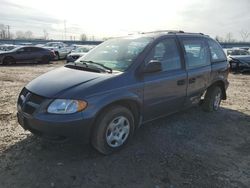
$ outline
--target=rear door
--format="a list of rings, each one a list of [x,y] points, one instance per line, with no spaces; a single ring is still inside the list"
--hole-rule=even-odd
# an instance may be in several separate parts
[[[208,86],[209,86],[211,74],[211,69],[210,56],[208,46],[206,40],[202,37],[190,37],[184,36],[186,37],[180,37],[181,42],[184,50],[184,54],[186,65],[186,66],[188,73],[188,79],[187,98],[186,105],[190,105],[198,103],[200,100],[201,96]]]
[[[187,83],[187,74],[185,69],[183,65],[183,61],[180,55],[180,47],[178,44],[175,36],[169,36],[158,41],[153,47],[148,55],[145,60],[145,65],[152,60],[157,60],[161,62],[162,66],[162,71],[154,73],[148,73],[144,74],[144,121],[151,120],[155,118],[169,114],[179,110],[183,106],[185,99],[186,95]]]

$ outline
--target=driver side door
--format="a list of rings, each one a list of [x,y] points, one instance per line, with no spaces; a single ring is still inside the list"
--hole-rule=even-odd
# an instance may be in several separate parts
[[[158,72],[148,73],[144,73],[144,121],[148,121],[177,111],[182,107],[184,103],[186,98],[187,88],[187,73],[184,67],[183,57],[181,59],[180,47],[175,36],[171,36],[165,38],[161,40],[153,47],[148,55],[145,60],[146,65],[149,61],[155,60],[160,62],[162,66],[162,70]]]

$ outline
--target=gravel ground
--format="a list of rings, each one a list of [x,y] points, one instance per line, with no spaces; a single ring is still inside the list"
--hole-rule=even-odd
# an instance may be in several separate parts
[[[123,150],[110,156],[102,156],[89,146],[78,143],[50,143],[31,135],[28,131],[24,131],[18,124],[16,120],[16,100],[21,89],[32,79],[43,73],[63,65],[63,62],[53,62],[53,64],[45,65],[25,65],[5,67],[0,66],[0,188],[34,188],[39,187],[43,188],[52,187],[62,188],[67,187],[83,187],[90,188],[94,187],[111,188],[115,187],[140,188],[224,188],[250,188],[250,74],[230,74],[229,78],[230,84],[228,91],[228,100],[222,103],[222,107],[217,113],[204,113],[199,106],[147,124],[138,131],[130,144]]]

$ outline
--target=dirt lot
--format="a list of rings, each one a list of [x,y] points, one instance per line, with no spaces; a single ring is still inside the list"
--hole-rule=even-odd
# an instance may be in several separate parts
[[[115,187],[140,188],[218,188],[224,187],[229,188],[235,187],[244,188],[250,187],[250,75],[245,74],[229,75],[230,85],[228,92],[228,100],[224,102],[219,112],[215,113],[205,113],[198,107],[158,120],[146,125],[138,131],[130,145],[123,150],[110,156],[102,156],[87,145],[72,143],[50,143],[32,136],[28,131],[24,131],[18,124],[16,120],[16,101],[19,93],[23,86],[35,77],[56,67],[62,66],[62,61],[48,65],[28,65],[4,67],[0,66],[0,188],[19,188],[54,187],[60,188],[69,187],[83,187],[90,188],[94,187],[111,188]]]

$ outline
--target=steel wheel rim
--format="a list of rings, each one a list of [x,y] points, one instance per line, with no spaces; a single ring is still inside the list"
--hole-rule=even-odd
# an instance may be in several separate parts
[[[219,108],[221,100],[221,92],[218,92],[216,96],[215,95],[214,105],[214,109],[217,110]]]
[[[105,135],[107,144],[111,147],[114,148],[118,147],[124,144],[127,139],[129,135],[130,129],[130,125],[129,121],[126,117],[122,116],[121,116],[114,118],[109,124],[107,128],[106,133]]]

